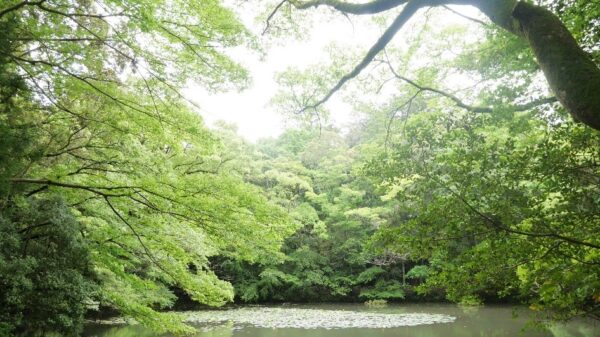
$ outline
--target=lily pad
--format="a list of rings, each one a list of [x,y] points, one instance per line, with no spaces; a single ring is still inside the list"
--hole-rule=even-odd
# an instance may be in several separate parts
[[[312,329],[322,328],[327,329],[358,328],[390,328],[454,322],[456,318],[452,316],[440,314],[414,313],[406,313],[398,314],[357,311],[311,309],[290,308],[249,307],[225,310],[202,311],[187,313],[186,322],[194,324],[209,325],[213,326],[222,323],[232,323],[236,326],[252,326],[264,328],[289,328]]]

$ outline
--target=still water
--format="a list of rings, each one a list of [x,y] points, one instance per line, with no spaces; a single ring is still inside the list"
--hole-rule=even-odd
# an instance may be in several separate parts
[[[466,308],[445,304],[421,304],[391,305],[380,308],[367,307],[361,304],[324,304],[320,305],[295,305],[244,307],[225,311],[203,311],[189,314],[190,318],[199,329],[198,337],[484,337],[526,336],[531,337],[600,337],[600,322],[579,320],[566,323],[557,323],[545,328],[532,325],[533,312],[523,307],[499,306],[471,307]],[[137,325],[108,325],[90,323],[84,331],[84,337],[155,337],[172,336],[168,334],[156,334]]]

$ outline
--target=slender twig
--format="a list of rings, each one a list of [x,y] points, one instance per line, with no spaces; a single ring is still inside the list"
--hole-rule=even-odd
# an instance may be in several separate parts
[[[444,8],[461,17],[476,23],[484,26],[488,27],[492,26],[490,24],[476,18],[471,17],[463,14],[453,9],[448,6],[444,5],[445,6],[441,6]]]
[[[115,208],[110,201],[108,197],[104,197],[104,199],[110,208],[113,212],[132,232],[137,239],[140,244],[143,248],[146,254],[157,267],[171,277],[175,281],[178,279],[171,273],[163,267],[155,257],[147,246],[146,246],[141,237],[135,229]]]
[[[517,234],[532,237],[546,237],[559,239],[576,245],[580,245],[595,249],[600,249],[600,245],[593,243],[569,237],[556,233],[549,232],[547,233],[539,233],[523,231],[511,228],[502,224],[498,220],[494,219],[478,210],[455,190],[447,186],[434,176],[427,175],[430,179],[440,185],[463,203],[467,208],[480,217],[493,227],[508,233]]]
[[[334,0],[321,0],[299,1],[294,0],[290,2],[298,9],[307,9],[313,7],[325,6],[333,8],[338,11],[343,13],[357,15],[374,14],[389,10],[409,2],[409,0],[376,0],[365,3],[352,3],[344,1]]]

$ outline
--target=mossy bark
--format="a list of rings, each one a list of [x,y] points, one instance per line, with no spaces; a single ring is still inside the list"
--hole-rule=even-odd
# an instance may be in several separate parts
[[[519,22],[523,35],[527,39],[550,86],[559,101],[563,104],[573,117],[595,129],[600,131],[600,69],[579,46],[571,34],[562,23],[559,18],[547,9],[524,2],[518,2],[513,11],[512,16]]]
[[[574,118],[597,130],[600,130],[600,69],[581,48],[559,18],[547,9],[523,1],[509,0],[466,0],[466,2],[478,8],[495,23],[509,31],[526,39],[532,49],[543,72],[552,90],[560,102]]]

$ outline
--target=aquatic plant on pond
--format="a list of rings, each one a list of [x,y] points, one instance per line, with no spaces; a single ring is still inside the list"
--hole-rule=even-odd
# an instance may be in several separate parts
[[[352,328],[389,328],[430,324],[454,322],[455,317],[441,314],[411,313],[397,314],[336,310],[285,308],[252,307],[226,310],[200,311],[187,314],[186,322],[194,324],[204,324],[217,327],[220,323],[232,322],[235,326],[244,326],[249,325],[264,328],[290,328],[311,329],[322,328],[329,329]]]

